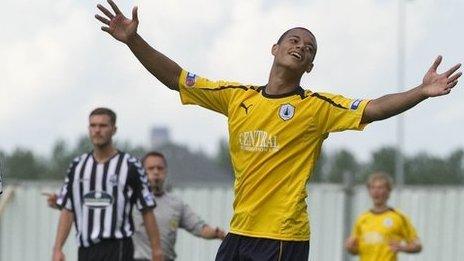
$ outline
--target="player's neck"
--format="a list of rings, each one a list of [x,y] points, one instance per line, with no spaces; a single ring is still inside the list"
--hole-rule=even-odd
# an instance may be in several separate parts
[[[267,94],[274,95],[279,95],[289,93],[293,91],[300,86],[301,75],[296,74],[283,67],[273,66],[270,74],[268,83],[265,90]]]
[[[105,146],[95,146],[93,152],[94,159],[99,163],[103,163],[105,162],[112,157],[117,153],[118,153],[117,149],[111,144],[109,144]]]
[[[372,209],[371,210],[372,212],[377,213],[382,213],[388,210],[389,209],[388,205],[384,204],[380,204],[378,205],[374,205]]]

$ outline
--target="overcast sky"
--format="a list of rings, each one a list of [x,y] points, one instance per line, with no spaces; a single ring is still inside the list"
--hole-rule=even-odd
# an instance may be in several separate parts
[[[100,24],[94,17],[98,1],[56,0],[29,1],[25,0],[2,0],[0,47],[0,149],[10,152],[16,147],[26,147],[41,153],[49,153],[52,145],[59,137],[73,144],[80,135],[86,134],[88,112],[98,106],[108,106],[118,113],[118,140],[127,140],[135,144],[147,144],[149,129],[153,125],[170,127],[173,139],[194,149],[200,148],[212,154],[215,150],[219,139],[227,136],[226,117],[194,106],[182,106],[177,93],[165,88],[141,66],[126,46],[116,41],[100,30]],[[373,98],[397,91],[397,1],[382,0],[173,0],[143,0],[137,1],[116,1],[127,15],[134,4],[139,6],[139,33],[153,46],[177,62],[184,68],[212,79],[220,79],[265,85],[272,62],[270,51],[272,45],[284,30],[296,26],[304,26],[313,31],[318,40],[318,51],[313,72],[303,77],[302,86],[311,90],[337,93],[354,98]],[[420,84],[423,76],[437,55],[442,53],[444,60],[441,69],[464,61],[464,34],[462,28],[464,21],[464,0],[417,0],[406,2],[406,89]],[[449,96],[428,100],[406,113],[405,149],[408,154],[424,151],[438,155],[445,155],[456,148],[464,148],[464,86],[461,82]],[[330,151],[347,147],[365,160],[371,151],[396,142],[396,118],[372,124],[364,132],[348,132],[331,134],[324,147]]]

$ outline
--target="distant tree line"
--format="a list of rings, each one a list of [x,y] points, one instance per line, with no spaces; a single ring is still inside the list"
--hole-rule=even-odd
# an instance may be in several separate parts
[[[5,162],[5,179],[30,180],[53,179],[57,179],[61,180],[65,177],[66,171],[69,165],[75,157],[92,150],[92,145],[87,137],[83,135],[78,141],[74,147],[70,147],[64,140],[60,140],[56,141],[52,148],[51,153],[48,157],[34,153],[32,150],[24,148],[17,148],[10,153],[6,153],[0,150],[0,158]],[[131,146],[131,144],[125,142],[121,144],[117,144],[117,147],[122,150],[127,151],[137,156],[143,156],[145,150],[139,146]]]
[[[394,179],[395,167],[395,160],[398,152],[395,147],[387,146],[374,151],[367,162],[362,162],[357,159],[355,154],[348,150],[344,149],[328,154],[323,150],[311,177],[311,182],[342,183],[344,173],[348,172],[349,175],[353,175],[354,182],[358,184],[365,182],[368,175],[375,171],[383,171],[389,173]],[[464,185],[464,149],[458,149],[443,157],[439,157],[422,152],[414,155],[405,155],[404,178],[405,184],[416,185]],[[221,141],[216,159],[220,165],[232,171],[227,143],[224,139]]]
[[[368,175],[375,171],[383,171],[389,173],[394,179],[395,167],[395,161],[398,151],[393,147],[386,146],[374,151],[367,162],[360,162],[352,152],[344,149],[335,152],[329,155],[323,152],[321,158],[311,180],[319,182],[341,183],[343,180],[343,173],[347,172],[353,176],[355,183],[364,183]],[[414,155],[404,155],[404,180],[405,184],[414,185],[464,185],[464,150],[458,149],[445,156],[439,157],[422,152]]]
[[[73,147],[62,140],[56,141],[49,156],[38,155],[30,150],[23,148],[18,148],[9,153],[4,152],[0,150],[0,158],[5,162],[5,178],[19,180],[63,179],[67,168],[73,158],[83,153],[91,151],[92,147],[87,137],[83,135]],[[311,178],[311,182],[341,183],[345,172],[352,175],[356,183],[363,183],[368,175],[374,171],[379,170],[387,172],[393,176],[395,169],[395,159],[397,151],[394,147],[382,147],[371,154],[370,159],[366,162],[362,162],[357,159],[355,154],[348,150],[343,149],[329,154],[323,150]],[[230,181],[233,176],[233,170],[231,164],[227,140],[221,140],[218,145],[217,153],[212,157],[202,152],[191,151],[185,146],[174,144],[168,144],[159,150],[166,154],[171,170],[176,173],[179,180],[187,175],[193,180],[197,180],[202,177],[213,179],[220,182],[223,176],[225,181]],[[405,156],[405,184],[438,185],[464,185],[464,150],[458,149],[443,158],[425,153]],[[146,147],[132,145],[128,142],[116,142],[118,148],[139,157],[143,156],[147,151]]]

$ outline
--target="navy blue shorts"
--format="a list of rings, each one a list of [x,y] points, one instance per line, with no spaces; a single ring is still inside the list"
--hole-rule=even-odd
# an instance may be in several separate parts
[[[94,245],[87,247],[79,247],[78,252],[78,261],[132,261],[133,259],[134,248],[133,243],[131,238],[126,238],[124,239],[105,239],[98,243]]]
[[[287,241],[243,236],[229,233],[223,241],[219,249],[215,260],[218,261],[293,261],[307,261],[309,257],[309,241]]]

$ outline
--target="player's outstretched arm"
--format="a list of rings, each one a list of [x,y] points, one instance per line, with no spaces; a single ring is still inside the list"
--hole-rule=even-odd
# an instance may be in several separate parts
[[[137,34],[137,30],[139,22],[137,10],[135,6],[132,11],[132,19],[125,17],[116,4],[111,0],[107,0],[113,11],[113,13],[98,3],[97,7],[104,15],[97,14],[94,17],[104,24],[101,28],[104,31],[108,33],[117,40],[126,44],[146,69],[160,81],[169,88],[173,90],[178,90],[178,79],[182,70],[181,67],[167,57],[150,46],[141,36]]]
[[[451,91],[457,84],[462,72],[455,72],[460,68],[461,64],[457,64],[445,72],[440,74],[436,71],[442,60],[442,56],[438,56],[433,64],[424,76],[422,84],[408,91],[400,93],[386,95],[374,100],[370,101],[366,107],[362,119],[362,123],[367,123],[388,118],[403,112],[413,107],[422,101],[430,97],[435,97],[449,94]]]

